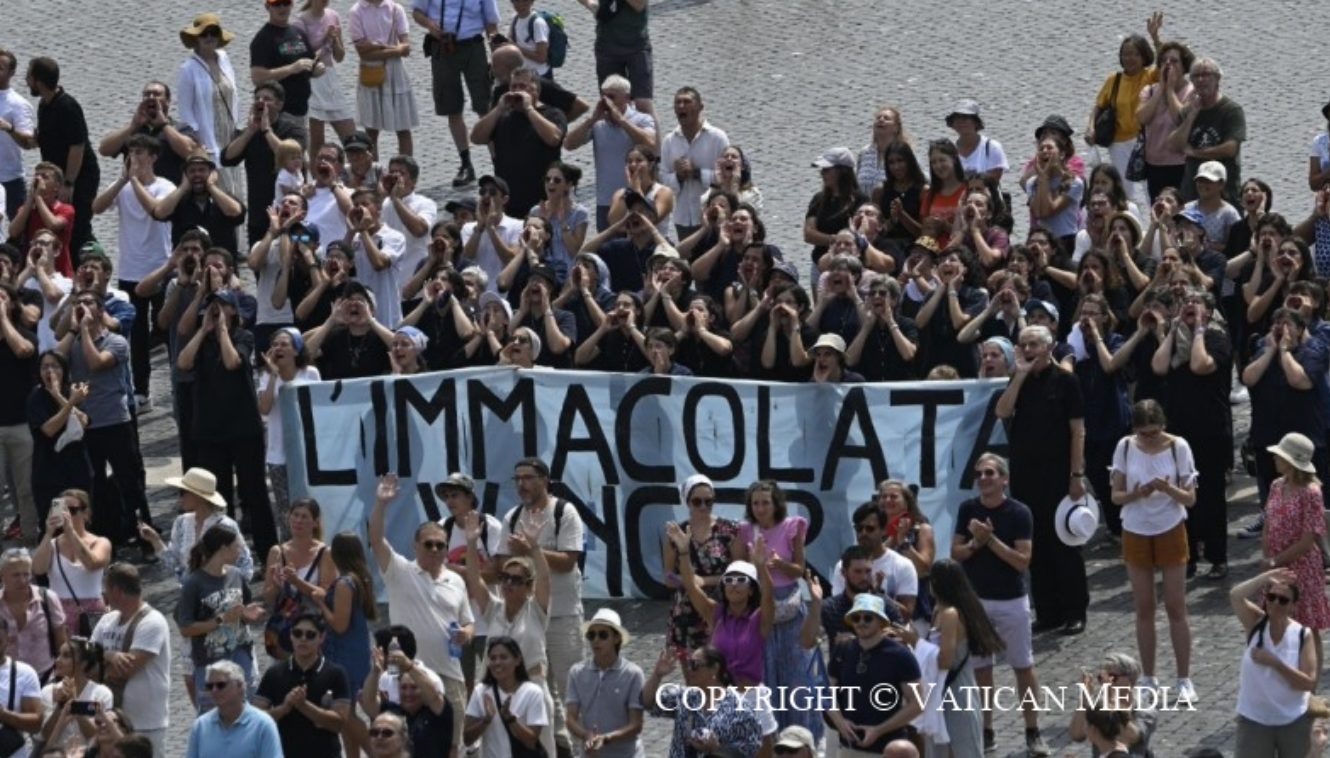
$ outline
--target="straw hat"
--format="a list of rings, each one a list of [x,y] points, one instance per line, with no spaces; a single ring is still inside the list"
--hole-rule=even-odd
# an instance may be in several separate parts
[[[205,13],[195,17],[192,25],[180,31],[180,39],[186,48],[193,49],[198,39],[208,28],[215,27],[221,31],[221,37],[218,47],[226,47],[235,37],[234,33],[225,30],[222,26],[220,15],[213,13]]]
[[[165,479],[165,484],[195,495],[215,506],[221,508],[226,506],[226,501],[216,490],[217,482],[214,474],[202,468],[191,468],[181,477],[170,477]]]

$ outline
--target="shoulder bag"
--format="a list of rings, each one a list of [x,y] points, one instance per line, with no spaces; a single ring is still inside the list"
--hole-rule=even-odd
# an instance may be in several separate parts
[[[1116,129],[1117,113],[1116,105],[1122,74],[1118,73],[1115,77],[1108,105],[1097,110],[1094,122],[1094,129],[1093,142],[1100,147],[1108,147],[1113,144],[1114,133]]]

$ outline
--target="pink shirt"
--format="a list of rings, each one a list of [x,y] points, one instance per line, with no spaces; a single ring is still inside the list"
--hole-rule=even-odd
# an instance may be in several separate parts
[[[803,516],[789,516],[768,529],[760,530],[770,553],[786,561],[794,561],[794,538],[806,535],[807,521]],[[740,538],[748,547],[750,556],[757,526],[750,522],[743,522],[740,526]],[[772,587],[781,588],[795,584],[797,580],[788,576],[781,572],[772,572]]]
[[[392,0],[383,0],[378,5],[364,0],[358,0],[349,13],[350,37],[352,44],[364,41],[381,44],[396,44],[400,36],[409,33],[405,11]]]
[[[336,11],[329,8],[324,10],[321,18],[315,19],[303,14],[296,19],[294,24],[305,31],[310,45],[317,53],[317,60],[330,67],[336,64],[333,57],[331,44],[327,43],[331,29],[341,27],[340,18]]]
[[[1165,103],[1157,108],[1153,119],[1145,125],[1146,142],[1145,149],[1145,157],[1148,164],[1158,166],[1179,166],[1185,163],[1185,153],[1167,147],[1168,136],[1176,128],[1177,124]],[[1140,96],[1141,103],[1147,102],[1152,95],[1155,87],[1164,86],[1161,84],[1155,84],[1142,89]],[[1185,101],[1192,91],[1192,86],[1189,82],[1178,94],[1179,100]]]
[[[51,653],[49,632],[41,597],[43,589],[33,585],[25,613],[25,624],[20,632],[18,621],[10,612],[8,603],[0,602],[0,619],[4,619],[8,629],[8,653],[31,666],[39,675],[50,669],[55,661]],[[65,613],[59,598],[52,593],[47,600],[52,626],[57,628],[65,624]]]

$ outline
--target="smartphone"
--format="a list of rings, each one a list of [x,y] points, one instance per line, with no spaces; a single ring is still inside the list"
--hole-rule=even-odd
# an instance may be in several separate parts
[[[64,497],[57,497],[52,500],[50,511],[50,515],[58,515],[62,518],[68,512]]]
[[[78,716],[91,717],[96,715],[96,703],[93,701],[82,701],[76,700],[71,703],[70,710],[71,715]]]

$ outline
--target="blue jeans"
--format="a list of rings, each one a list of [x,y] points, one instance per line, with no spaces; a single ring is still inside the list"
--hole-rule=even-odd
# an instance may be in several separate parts
[[[255,690],[255,673],[251,647],[243,646],[233,651],[223,658],[217,660],[229,660],[240,666],[245,675],[246,703],[252,698]],[[202,714],[215,707],[209,691],[206,686],[207,676],[207,664],[203,664],[196,661],[193,675],[196,689],[198,714]]]

